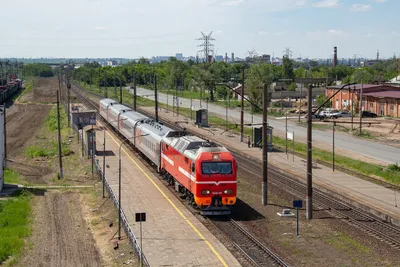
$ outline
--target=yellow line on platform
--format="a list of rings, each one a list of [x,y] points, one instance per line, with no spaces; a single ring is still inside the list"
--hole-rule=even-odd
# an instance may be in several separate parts
[[[197,234],[208,246],[224,266],[228,266],[227,264],[221,256],[212,245],[196,227],[190,221],[183,213],[172,201],[164,192],[153,180],[143,169],[129,154],[123,147],[122,149],[124,152],[129,158],[145,176],[156,188],[165,198],[178,213]],[[113,140],[117,145],[119,145],[112,135],[107,132],[107,133]]]

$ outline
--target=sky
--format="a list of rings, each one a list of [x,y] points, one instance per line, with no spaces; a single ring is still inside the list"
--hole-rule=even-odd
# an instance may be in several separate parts
[[[395,53],[400,56],[400,30],[398,20],[400,0],[70,0],[66,1],[54,0],[0,0],[2,12],[0,27],[0,57],[28,57],[105,58],[116,57],[131,58],[161,56],[173,56],[177,53],[182,53],[186,56],[196,56],[202,42],[196,39],[202,36],[201,32],[208,34],[213,32],[215,54],[221,55],[234,53],[238,57],[244,57],[253,49],[259,54],[268,54],[281,57],[286,47],[291,49],[293,57],[312,58],[327,58],[333,56],[333,47],[338,46],[338,58],[359,57],[376,58],[378,48],[382,57],[392,57]]]

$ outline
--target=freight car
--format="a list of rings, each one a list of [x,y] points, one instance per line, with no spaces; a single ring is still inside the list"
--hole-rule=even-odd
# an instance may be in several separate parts
[[[6,85],[0,86],[0,103],[3,104],[6,102],[22,88],[22,81],[19,79],[13,79]]]
[[[157,171],[185,198],[189,200],[192,205],[198,207],[202,215],[225,215],[231,213],[231,208],[236,204],[237,186],[237,167],[235,159],[227,149],[195,136],[185,135],[156,122],[150,118],[110,99],[101,99],[100,104],[100,115],[125,137],[129,140],[131,144],[156,166]]]

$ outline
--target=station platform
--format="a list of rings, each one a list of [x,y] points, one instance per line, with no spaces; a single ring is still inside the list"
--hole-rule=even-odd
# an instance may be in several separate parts
[[[126,147],[122,146],[121,154],[122,178],[121,207],[137,240],[140,240],[140,232],[139,223],[135,222],[135,213],[146,212],[146,222],[142,222],[143,244],[143,252],[150,266],[240,266],[239,262],[215,236],[170,192],[166,186],[141,163]],[[118,200],[118,173],[119,150],[120,141],[111,133],[106,132],[106,178]],[[96,135],[98,153],[102,154],[104,131],[98,131]],[[103,155],[98,155],[96,158],[102,169],[103,163]],[[121,235],[125,238],[122,230]]]
[[[318,164],[317,168],[313,168],[313,186],[336,197],[348,202],[363,210],[368,211],[395,225],[400,226],[400,193],[396,191],[345,173],[337,170],[333,172],[331,168]],[[241,154],[262,160],[262,151],[258,148],[248,148],[247,143],[240,143],[240,137],[237,133],[229,132],[215,128],[211,131],[207,129],[198,128],[193,121],[183,116],[177,116],[170,110],[165,112],[159,112],[161,118],[171,122],[180,122],[181,126],[194,131],[204,136]],[[268,153],[268,159],[269,163],[282,169],[294,175],[300,179],[306,180],[306,168],[304,159],[294,155],[278,152]],[[141,109],[154,113],[154,108],[146,107]],[[186,121],[188,123],[181,123]],[[247,137],[243,139],[247,140]]]

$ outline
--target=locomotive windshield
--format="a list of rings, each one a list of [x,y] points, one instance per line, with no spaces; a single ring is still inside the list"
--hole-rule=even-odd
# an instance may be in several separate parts
[[[232,163],[230,162],[202,162],[202,174],[232,174]]]

